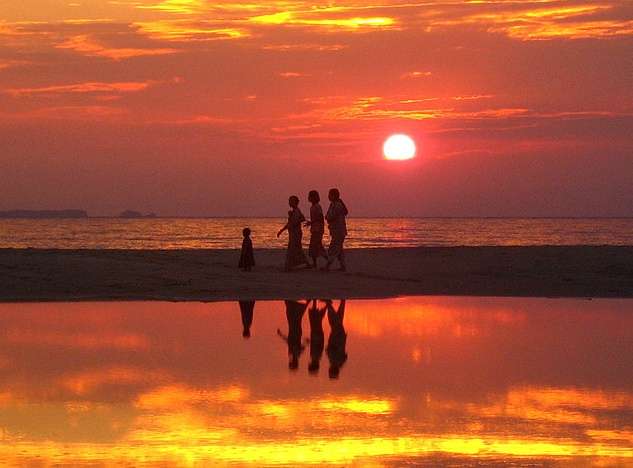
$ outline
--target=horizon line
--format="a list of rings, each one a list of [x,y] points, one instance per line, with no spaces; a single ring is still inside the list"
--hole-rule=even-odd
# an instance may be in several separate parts
[[[400,215],[402,216],[393,215],[389,216],[385,215],[372,216],[368,214],[363,216],[348,216],[348,219],[633,219],[633,215],[616,216],[610,215],[603,216],[595,215],[570,216],[566,215],[530,216],[516,216],[494,215],[483,216],[467,215],[454,215],[444,216],[422,215]],[[65,218],[61,217],[48,218],[6,217],[0,219],[12,220],[65,219],[73,219],[77,220],[88,219],[109,219],[132,220],[175,219],[284,219],[286,216],[254,215],[241,215],[237,216],[217,215],[162,215],[126,218],[116,215],[89,215],[85,217],[76,218],[70,217]]]

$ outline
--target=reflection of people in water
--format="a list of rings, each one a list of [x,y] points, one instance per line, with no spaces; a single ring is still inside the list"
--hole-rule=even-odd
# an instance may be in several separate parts
[[[299,358],[305,347],[301,342],[302,334],[302,319],[309,302],[302,302],[289,300],[285,300],[287,323],[288,321],[288,334],[286,337],[278,328],[277,334],[288,343],[289,369],[294,370],[298,369]]]
[[[239,301],[241,316],[243,327],[243,331],[242,336],[245,338],[250,338],[251,335],[250,330],[251,325],[252,325],[255,302],[254,300],[246,300],[242,301]]]
[[[308,368],[308,373],[315,375],[318,373],[320,366],[320,362],[324,348],[324,342],[323,319],[325,315],[326,309],[325,307],[319,309],[316,300],[312,300],[312,306],[309,311],[310,333],[310,362]]]
[[[343,324],[345,305],[345,300],[340,301],[338,309],[336,311],[331,300],[327,300],[326,303],[328,320],[331,330],[326,350],[330,364],[329,371],[329,376],[332,380],[338,378],[341,368],[347,360],[346,345],[347,336]]]

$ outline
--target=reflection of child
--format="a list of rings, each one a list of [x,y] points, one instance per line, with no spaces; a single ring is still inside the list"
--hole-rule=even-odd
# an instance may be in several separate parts
[[[251,231],[248,227],[243,229],[243,240],[240,258],[238,267],[245,271],[251,271],[251,268],[255,265],[253,249],[252,241],[250,237]]]
[[[245,338],[250,338],[251,334],[250,329],[253,321],[253,317],[255,302],[254,300],[243,300],[239,301],[239,305],[240,309],[242,322],[243,326],[243,332],[242,336]]]

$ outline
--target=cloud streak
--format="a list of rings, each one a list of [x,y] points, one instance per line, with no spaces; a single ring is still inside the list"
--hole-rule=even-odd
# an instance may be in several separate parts
[[[66,49],[71,50],[80,54],[90,56],[103,57],[114,60],[123,60],[138,57],[163,55],[177,53],[178,49],[168,48],[156,48],[108,47],[97,42],[88,35],[76,35],[65,40],[56,46],[59,49]]]
[[[116,83],[94,82],[85,82],[76,84],[49,86],[34,88],[18,88],[5,90],[6,92],[16,97],[42,94],[87,93],[125,93],[138,92],[146,89],[156,82],[120,82]]]

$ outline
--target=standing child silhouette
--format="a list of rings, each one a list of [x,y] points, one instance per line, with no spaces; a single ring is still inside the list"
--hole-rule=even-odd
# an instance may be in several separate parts
[[[240,258],[238,266],[240,268],[244,271],[251,271],[252,267],[255,265],[253,248],[252,241],[250,237],[252,231],[247,227],[243,229],[243,240]]]

